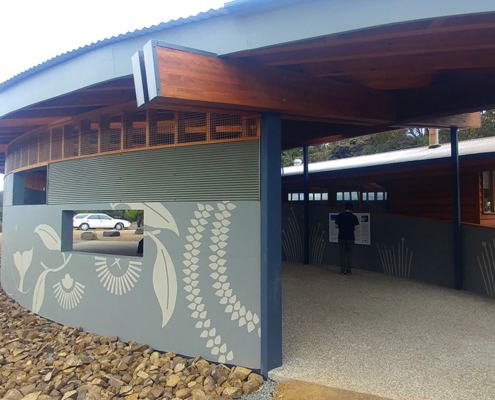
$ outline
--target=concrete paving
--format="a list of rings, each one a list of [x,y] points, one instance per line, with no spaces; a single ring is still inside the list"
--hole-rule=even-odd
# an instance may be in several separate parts
[[[495,299],[415,281],[355,269],[353,276],[340,276],[337,268],[284,263],[283,271],[283,366],[271,371],[270,377],[277,380],[297,379],[326,385],[336,388],[371,394],[398,400],[440,399],[479,400],[495,399]]]
[[[90,241],[78,241],[73,243],[73,251],[87,252],[91,253],[100,254],[109,254],[129,256],[136,256],[138,243],[136,242],[114,241],[92,240]]]

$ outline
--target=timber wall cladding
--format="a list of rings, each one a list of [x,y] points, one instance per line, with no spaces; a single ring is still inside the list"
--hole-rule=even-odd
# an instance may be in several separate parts
[[[427,218],[448,221],[452,220],[452,184],[450,175],[443,176],[409,177],[408,179],[390,180],[389,212],[393,214],[413,216],[419,218]],[[478,179],[476,174],[470,173],[460,174],[461,202],[461,221],[467,223],[480,223],[480,215],[478,195]]]
[[[92,157],[49,164],[49,173],[48,204],[75,204],[79,203],[124,201],[129,202],[154,201],[180,201],[231,200],[259,200],[259,141],[253,140],[205,145],[165,148]]]

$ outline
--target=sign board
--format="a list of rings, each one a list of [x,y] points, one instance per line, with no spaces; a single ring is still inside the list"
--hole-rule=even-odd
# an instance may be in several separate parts
[[[366,245],[371,245],[370,213],[354,213],[358,219],[359,223],[358,228],[355,232],[355,244]],[[329,242],[338,243],[338,230],[335,225],[335,221],[337,217],[338,213],[329,213]]]

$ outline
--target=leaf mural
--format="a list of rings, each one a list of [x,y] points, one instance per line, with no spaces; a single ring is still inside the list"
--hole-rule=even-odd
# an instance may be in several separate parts
[[[50,226],[45,224],[41,224],[35,228],[34,232],[38,234],[45,245],[49,250],[60,250],[61,246],[61,241],[58,235],[54,229]]]
[[[62,254],[64,261],[59,267],[55,268],[48,268],[42,261],[41,264],[44,269],[45,269],[38,278],[34,291],[33,297],[32,310],[34,313],[38,313],[44,301],[46,276],[47,276],[49,272],[57,272],[65,268],[72,258],[72,253],[67,258],[65,254]]]
[[[162,329],[168,323],[174,311],[177,297],[177,279],[174,264],[165,246],[158,240],[154,234],[148,232],[147,235],[157,244],[157,257],[155,261],[153,272],[153,287],[162,312]]]
[[[14,255],[14,264],[17,269],[19,273],[20,279],[18,290],[24,293],[23,289],[24,277],[31,264],[32,260],[33,252],[33,247],[31,250],[23,252],[22,255],[18,250]]]
[[[174,311],[177,297],[177,279],[174,265],[169,253],[165,247],[155,235],[160,233],[160,229],[156,231],[146,231],[145,235],[151,238],[155,243],[157,247],[157,257],[155,261],[153,272],[153,288],[162,312],[162,328],[166,326]],[[125,204],[131,209],[142,209],[144,212],[144,223],[147,227],[170,230],[180,236],[178,228],[174,218],[168,209],[160,203],[111,203],[110,206],[114,209],[120,204]]]
[[[32,309],[33,313],[38,313],[43,303],[45,291],[45,283],[46,277],[49,272],[51,272],[50,270],[46,270],[41,273],[41,274],[38,279],[34,290]]]
[[[176,223],[172,215],[168,209],[160,203],[122,203],[127,205],[131,209],[136,210],[143,209],[145,218],[144,223],[147,226],[154,228],[168,229],[174,232],[179,236],[179,231]],[[110,207],[115,208],[118,204],[113,202]]]

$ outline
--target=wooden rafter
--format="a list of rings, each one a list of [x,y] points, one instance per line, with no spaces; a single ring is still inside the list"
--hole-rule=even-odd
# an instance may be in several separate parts
[[[157,53],[161,93],[161,97],[175,101],[180,100],[193,103],[198,102],[237,107],[261,111],[273,111],[302,116],[315,116],[343,120],[378,122],[389,122],[394,119],[393,96],[358,85],[353,85],[316,78],[308,75],[265,66],[255,63],[221,59],[157,46]]]
[[[248,50],[231,54],[229,57],[239,58],[281,54],[304,50],[317,49],[348,45],[358,44],[383,40],[406,38],[412,36],[417,37],[435,34],[446,34],[456,32],[465,32],[495,28],[495,13],[486,14],[418,21],[408,23],[384,26],[346,33],[333,35],[297,43],[292,43],[253,50]]]
[[[443,33],[432,33],[419,36],[408,36],[392,39],[388,38],[374,41],[367,41],[351,44],[344,44],[335,46],[301,50],[297,52],[297,57],[294,57],[294,53],[273,54],[264,56],[259,56],[255,58],[258,62],[270,66],[296,65],[325,62],[375,59],[383,57],[389,58],[400,56],[415,56],[421,54],[437,54],[471,50],[478,50],[495,49],[493,38],[495,34],[495,28],[490,29],[476,30],[473,34],[463,31],[459,31]]]

